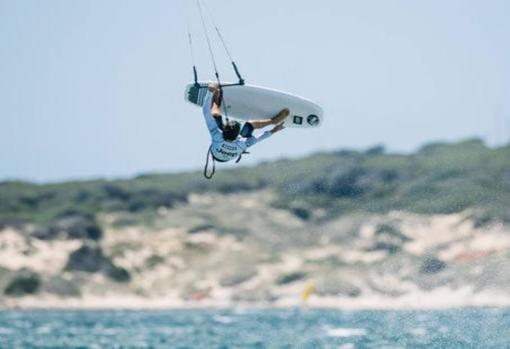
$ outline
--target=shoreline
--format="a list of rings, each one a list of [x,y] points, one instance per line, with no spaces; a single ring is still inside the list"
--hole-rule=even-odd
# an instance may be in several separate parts
[[[467,308],[510,308],[510,297],[499,294],[489,293],[468,294],[468,288],[456,290],[436,290],[423,294],[414,294],[393,298],[377,296],[354,299],[346,297],[322,297],[312,296],[309,301],[305,304],[293,297],[286,297],[274,302],[235,302],[217,299],[213,300],[189,301],[172,298],[147,298],[135,296],[69,298],[65,299],[54,297],[25,297],[17,299],[6,299],[0,306],[0,311],[19,310],[86,310],[139,311],[219,309],[290,309],[294,308],[307,309],[323,309],[355,311],[374,310],[441,310]]]

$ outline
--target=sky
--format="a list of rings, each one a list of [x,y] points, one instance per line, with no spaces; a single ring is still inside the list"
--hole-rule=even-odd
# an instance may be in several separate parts
[[[283,90],[318,102],[325,110],[325,123],[318,129],[288,129],[259,145],[242,161],[245,166],[280,158],[296,158],[317,152],[348,148],[363,149],[383,143],[390,151],[409,152],[431,141],[456,141],[471,137],[481,137],[493,146],[507,142],[510,137],[510,7],[509,1],[439,0],[363,0],[357,1],[307,0],[205,0],[210,8],[247,83]],[[199,109],[184,102],[184,86],[192,80],[191,59],[186,32],[188,22],[194,37],[194,50],[201,80],[210,80],[214,77],[195,2],[191,0],[107,1],[69,0],[0,0],[0,180],[16,179],[45,182],[103,177],[116,178],[155,172],[172,172],[200,169],[205,161],[209,138]],[[211,33],[222,80],[235,80],[228,60],[215,36]]]

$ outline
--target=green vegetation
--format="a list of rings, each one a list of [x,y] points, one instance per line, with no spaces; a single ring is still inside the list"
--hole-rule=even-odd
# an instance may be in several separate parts
[[[385,251],[391,254],[395,254],[401,251],[403,244],[409,241],[410,239],[393,226],[388,224],[378,225],[375,235],[376,235],[372,245],[366,250],[371,251]]]
[[[241,266],[237,266],[229,268],[224,272],[219,281],[220,285],[223,287],[230,287],[238,285],[244,282],[249,280],[257,275],[256,268],[252,265],[245,265]]]
[[[216,192],[225,194],[260,189],[274,189],[280,194],[274,205],[288,209],[303,220],[313,219],[312,211],[317,208],[325,208],[330,217],[350,212],[386,212],[390,210],[404,210],[421,213],[453,213],[472,207],[476,223],[482,225],[496,218],[510,222],[510,146],[493,149],[486,147],[481,140],[474,139],[454,144],[437,143],[426,145],[413,154],[387,154],[380,145],[365,152],[353,151],[342,151],[318,154],[298,160],[282,160],[261,164],[255,167],[220,171],[212,181],[204,180],[199,172],[165,175],[144,175],[128,180],[100,180],[42,185],[20,182],[0,182],[0,225],[29,223],[48,224],[62,217],[73,216],[91,217],[103,212],[128,212],[132,222],[150,220],[160,206],[170,208],[186,201],[190,193]]]
[[[424,274],[434,274],[439,272],[443,270],[447,267],[446,263],[434,257],[427,257],[423,263],[420,269],[420,272]]]
[[[41,284],[41,280],[38,274],[26,269],[24,269],[17,272],[8,284],[4,290],[4,294],[10,296],[22,296],[37,293],[39,289]]]
[[[126,269],[117,266],[112,262],[110,258],[104,255],[102,249],[97,245],[82,245],[82,246],[70,254],[65,270],[70,271],[80,271],[90,273],[103,272],[105,275],[118,282],[129,282],[131,278],[130,274]]]
[[[290,283],[301,280],[305,278],[306,278],[307,274],[304,272],[296,271],[298,272],[292,272],[285,274],[281,275],[276,281],[276,284],[279,285],[289,284]]]

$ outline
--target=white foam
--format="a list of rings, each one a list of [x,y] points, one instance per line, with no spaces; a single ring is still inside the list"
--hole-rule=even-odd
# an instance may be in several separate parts
[[[414,336],[421,337],[425,337],[427,334],[427,330],[424,328],[419,327],[417,328],[413,328],[411,331],[411,332]]]
[[[217,315],[216,314],[213,318],[214,321],[218,323],[225,324],[229,324],[235,322],[235,321],[232,317]]]
[[[339,348],[340,349],[355,349],[355,344],[351,343],[344,343],[346,344],[342,344]]]
[[[349,337],[362,336],[366,336],[368,332],[364,329],[352,328],[326,328],[326,330],[327,336],[332,337],[343,337],[341,338]]]

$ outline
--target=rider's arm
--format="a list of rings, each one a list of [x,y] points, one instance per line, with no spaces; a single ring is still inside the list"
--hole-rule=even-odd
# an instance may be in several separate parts
[[[250,137],[244,142],[246,146],[246,148],[248,148],[268,138],[272,135],[271,131],[265,131],[263,134],[258,137],[252,136]]]
[[[219,123],[217,117],[213,116],[212,112],[213,98],[213,92],[208,91],[204,99],[202,108],[207,127],[211,136],[213,140],[218,139],[223,139],[221,131],[219,127],[221,123],[221,116],[219,116]]]
[[[272,135],[284,129],[283,123],[276,125],[272,130],[268,131],[265,131],[262,135],[258,137],[254,137],[254,136],[248,138],[245,142],[245,144],[247,148],[252,146],[268,138]]]

